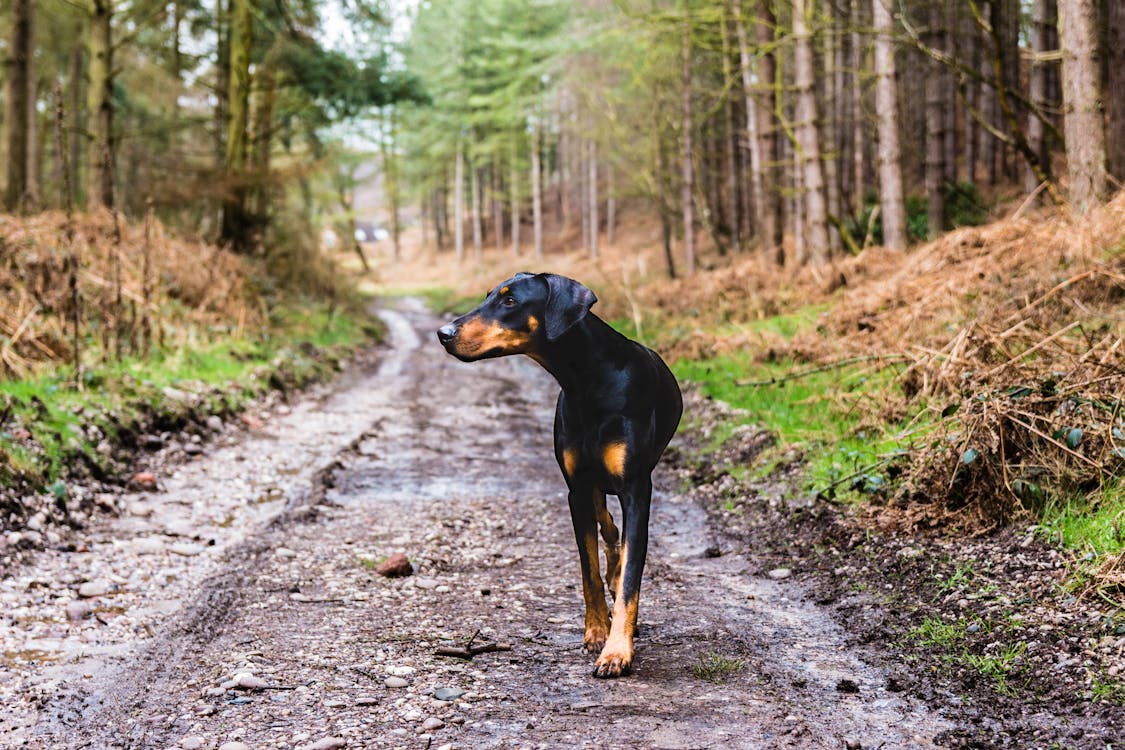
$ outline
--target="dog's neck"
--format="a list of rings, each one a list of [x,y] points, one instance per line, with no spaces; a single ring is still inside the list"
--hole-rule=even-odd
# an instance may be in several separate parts
[[[566,394],[575,396],[591,387],[596,387],[609,373],[604,359],[595,359],[592,355],[593,351],[605,353],[620,341],[628,340],[595,315],[589,312],[583,319],[574,325],[555,341],[544,342],[537,352],[530,355],[554,377]]]

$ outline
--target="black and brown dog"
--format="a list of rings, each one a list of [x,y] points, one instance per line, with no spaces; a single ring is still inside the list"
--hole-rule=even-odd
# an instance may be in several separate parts
[[[561,387],[554,424],[555,456],[569,487],[569,503],[579,553],[586,610],[584,648],[589,653],[600,652],[593,674],[600,677],[616,677],[631,670],[640,586],[647,548],[652,472],[678,426],[683,406],[677,381],[656,353],[620,334],[588,310],[596,301],[595,294],[577,281],[559,275],[521,273],[494,288],[477,308],[439,329],[438,338],[448,352],[465,362],[514,354],[527,354],[553,375]],[[611,621],[599,569],[598,525],[605,544],[606,583],[614,601]],[[606,494],[617,495],[623,512],[620,535],[606,506]]]

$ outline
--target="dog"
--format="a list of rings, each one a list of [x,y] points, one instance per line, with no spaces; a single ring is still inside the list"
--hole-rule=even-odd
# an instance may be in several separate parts
[[[581,566],[585,613],[584,651],[598,654],[593,674],[598,677],[618,677],[632,670],[641,578],[646,558],[653,470],[679,425],[683,400],[675,377],[658,354],[620,334],[589,310],[598,299],[590,289],[570,278],[548,273],[519,273],[491,290],[477,308],[438,329],[437,337],[448,353],[465,362],[519,354],[527,355],[554,376],[561,387],[554,420],[554,454],[569,489],[568,498]],[[605,582],[614,601],[611,620],[599,569],[598,526],[605,546],[606,569]],[[620,533],[606,507],[606,494],[616,495],[621,505],[622,525]]]

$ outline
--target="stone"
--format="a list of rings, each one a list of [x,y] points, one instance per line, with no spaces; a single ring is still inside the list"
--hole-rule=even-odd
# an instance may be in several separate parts
[[[400,552],[393,555],[376,567],[376,572],[385,577],[403,577],[412,575],[414,571],[412,566],[405,553]]]
[[[394,676],[392,676],[385,679],[384,684],[387,688],[403,688],[409,685],[409,683],[405,678]]]
[[[152,434],[145,434],[141,436],[140,441],[141,447],[146,450],[153,451],[160,449],[164,445],[164,441],[160,436]]]
[[[283,547],[279,547],[274,550],[276,556],[283,558],[293,558],[297,557],[297,552],[293,550]]]
[[[304,746],[300,750],[334,750],[346,747],[347,743],[346,739],[342,737],[326,737]]]
[[[418,577],[414,583],[415,587],[420,589],[427,590],[435,589],[438,585],[437,581],[431,578]]]
[[[249,746],[244,743],[239,741],[230,741],[219,746],[218,750],[249,750]]]
[[[184,451],[187,455],[191,455],[193,456],[202,454],[203,450],[201,445],[193,442],[188,442],[184,447]]]
[[[76,622],[82,620],[91,614],[95,607],[89,602],[78,600],[71,600],[66,606],[66,612],[68,620]]]
[[[197,544],[181,542],[169,546],[168,550],[173,553],[182,556],[190,557],[200,555],[204,550],[204,546]]]
[[[184,750],[198,750],[203,747],[204,742],[202,737],[195,736],[191,736],[181,739],[179,745]]]
[[[783,580],[788,578],[792,575],[792,571],[788,568],[780,567],[771,570],[767,573],[768,577],[774,580]]]
[[[137,472],[130,480],[132,485],[138,489],[144,491],[153,491],[157,489],[157,477],[151,472]]]
[[[423,723],[421,727],[424,731],[433,731],[444,727],[445,725],[441,719],[434,717],[428,717]]]
[[[206,420],[207,429],[213,432],[218,432],[222,430],[224,425],[223,421],[218,415],[209,415]]]
[[[401,666],[386,666],[386,673],[393,676],[402,677],[408,677],[414,675],[416,671],[416,669],[412,667],[403,665]]]
[[[106,594],[110,591],[110,586],[108,582],[103,580],[86,581],[78,588],[78,595],[83,598],[92,598],[102,596]]]
[[[452,701],[464,695],[466,691],[458,688],[447,688],[439,688],[434,692],[434,696],[437,700],[444,701]]]
[[[248,689],[261,689],[267,687],[268,683],[261,678],[248,672],[242,672],[233,677],[237,687]]]

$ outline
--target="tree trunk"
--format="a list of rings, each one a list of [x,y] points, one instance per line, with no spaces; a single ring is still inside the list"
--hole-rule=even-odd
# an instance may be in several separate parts
[[[32,105],[29,99],[32,54],[32,0],[12,0],[11,11],[11,40],[6,62],[7,80],[5,122],[7,126],[7,182],[5,196],[5,206],[11,211],[17,211],[24,201],[28,185],[29,127]]]
[[[229,56],[230,49],[229,0],[215,0],[216,60],[215,104],[214,111],[214,145],[217,163],[222,166],[225,155],[225,136],[227,125],[227,100],[230,83]]]
[[[510,157],[510,173],[509,198],[511,214],[511,242],[513,257],[519,257],[520,251],[521,208],[519,190],[519,180],[517,152],[518,139],[513,138]]]
[[[400,209],[400,191],[397,159],[393,146],[395,142],[395,124],[393,107],[387,107],[385,119],[385,130],[380,140],[382,155],[384,189],[388,202],[388,215],[390,219],[393,259],[397,263],[401,258],[401,230],[399,213]]]
[[[989,34],[983,34],[980,46],[980,59],[979,108],[981,120],[986,124],[993,127],[998,125],[998,116],[997,94],[993,85],[992,57],[999,54]],[[978,156],[984,170],[984,178],[987,184],[994,185],[997,181],[997,139],[984,127],[979,127],[978,131],[979,139]],[[990,17],[990,2],[986,0],[980,4],[981,15],[985,18]],[[973,34],[981,34],[980,30],[974,30]]]
[[[83,81],[83,62],[82,45],[74,45],[71,51],[70,86],[69,141],[69,164],[71,175],[69,180],[70,192],[68,198],[72,206],[84,205],[85,194],[81,177],[83,135],[82,128],[77,125],[84,121],[82,79]]]
[[[531,184],[532,198],[534,255],[537,260],[541,260],[543,256],[543,222],[541,176],[541,131],[539,122],[537,118],[533,124],[531,144]]]
[[[583,141],[578,140],[575,149],[578,153],[576,166],[577,176],[578,208],[579,210],[583,250],[589,254],[591,250],[588,190],[588,167],[587,163],[588,149]]]
[[[689,277],[695,273],[694,212],[693,130],[692,93],[692,46],[690,25],[685,24],[682,33],[682,87],[681,98],[682,172],[681,203],[683,218],[685,265],[685,272]]]
[[[944,201],[944,179],[945,175],[944,154],[944,116],[946,105],[944,99],[945,77],[945,65],[936,61],[927,60],[925,78],[925,152],[924,179],[927,196],[927,236],[934,239],[943,231],[945,222]],[[929,5],[928,10],[926,42],[931,48],[945,52],[945,35],[941,23],[940,7]]]
[[[455,253],[456,259],[459,264],[463,261],[464,257],[464,153],[463,139],[459,137],[456,146],[454,192],[454,225]]]
[[[725,128],[722,135],[724,166],[724,191],[727,234],[733,247],[741,248],[739,201],[738,196],[738,170],[736,156],[736,138],[737,131],[734,98],[724,93],[723,112]],[[724,11],[720,22],[723,81],[728,82],[733,80],[732,54],[728,21],[729,4],[724,4]]]
[[[781,195],[778,187],[780,180],[778,171],[781,160],[781,132],[773,120],[779,103],[778,66],[773,50],[776,34],[776,20],[770,0],[759,0],[758,19],[755,28],[756,41],[762,52],[758,57],[758,80],[765,88],[761,106],[757,107],[757,140],[760,145],[761,191],[756,198],[760,206],[759,225],[763,249],[774,250],[774,259],[779,266],[784,264],[785,256],[782,244],[783,231]]]
[[[829,241],[829,254],[836,254],[841,245],[839,234],[827,217],[839,218],[841,214],[840,177],[840,145],[838,141],[842,95],[842,43],[835,30],[837,25],[834,4],[830,4],[826,11],[829,20],[827,32],[823,34],[825,72],[821,79],[824,118],[821,132],[823,177],[825,182],[825,196],[827,201],[826,225]]]
[[[591,140],[588,144],[588,186],[590,237],[590,256],[596,260],[599,256],[598,240],[599,236],[599,213],[597,151],[596,143]]]
[[[472,209],[472,230],[474,261],[479,264],[482,258],[482,201],[479,168],[471,162],[475,161],[470,158],[470,173]]]
[[[1032,58],[1030,63],[1028,96],[1031,106],[1027,121],[1027,138],[1029,147],[1036,153],[1045,171],[1050,174],[1050,158],[1045,137],[1045,126],[1040,114],[1047,108],[1047,87],[1048,63],[1042,57],[1050,51],[1048,29],[1055,21],[1049,0],[1034,0],[1031,31]],[[1030,193],[1039,186],[1039,179],[1030,165],[1025,165],[1023,171],[1024,190]]]
[[[864,128],[863,96],[861,72],[864,57],[859,30],[862,18],[861,0],[851,0],[851,21],[853,28],[851,35],[852,41],[850,64],[852,71],[852,90],[851,94],[852,114],[852,138],[853,174],[852,187],[854,193],[852,207],[857,214],[863,210],[867,185],[867,172],[865,155],[866,143]]]
[[[1119,182],[1125,182],[1125,3],[1120,0],[1111,0],[1107,4],[1106,30],[1107,38],[1105,47],[1107,60],[1106,69],[1105,96],[1106,110],[1107,164],[1110,174]]]
[[[92,0],[87,35],[88,80],[87,95],[87,109],[89,142],[88,157],[88,204],[92,207],[113,205],[113,180],[114,146],[112,132],[112,83],[112,12],[110,0]]]
[[[606,232],[606,237],[607,245],[613,245],[615,240],[616,206],[616,201],[614,169],[610,166],[607,170],[607,194],[606,203],[607,209]]]
[[[222,240],[229,242],[237,252],[249,249],[248,218],[246,214],[246,170],[248,151],[248,104],[251,85],[250,68],[250,54],[253,43],[253,11],[250,0],[232,0],[229,59],[229,79],[228,98],[229,114],[224,165],[229,190],[223,206]]]
[[[1100,103],[1099,71],[1096,54],[1095,8],[1092,0],[1062,0],[1058,3],[1059,17],[1060,47],[1062,54],[1062,85],[1064,118],[1064,132],[1069,180],[1070,202],[1076,211],[1082,214],[1105,198],[1107,187],[1105,164],[1105,134]]]
[[[797,163],[802,174],[803,204],[808,243],[808,259],[817,264],[825,262],[829,253],[829,244],[824,175],[817,124],[818,117],[814,83],[813,55],[808,22],[812,0],[793,0],[793,28],[795,44],[796,131],[797,149]]]
[[[260,83],[254,129],[254,151],[255,191],[257,198],[256,213],[261,217],[268,217],[270,212],[273,182],[270,178],[272,137],[273,133],[272,121],[274,109],[277,84],[276,75],[273,70],[265,66],[260,66],[258,76]]]
[[[884,246],[893,249],[904,249],[906,245],[906,222],[898,128],[898,112],[893,20],[888,0],[873,0],[873,22],[876,35],[875,44],[876,109],[878,121],[878,136],[877,167],[879,175],[880,201]]]

